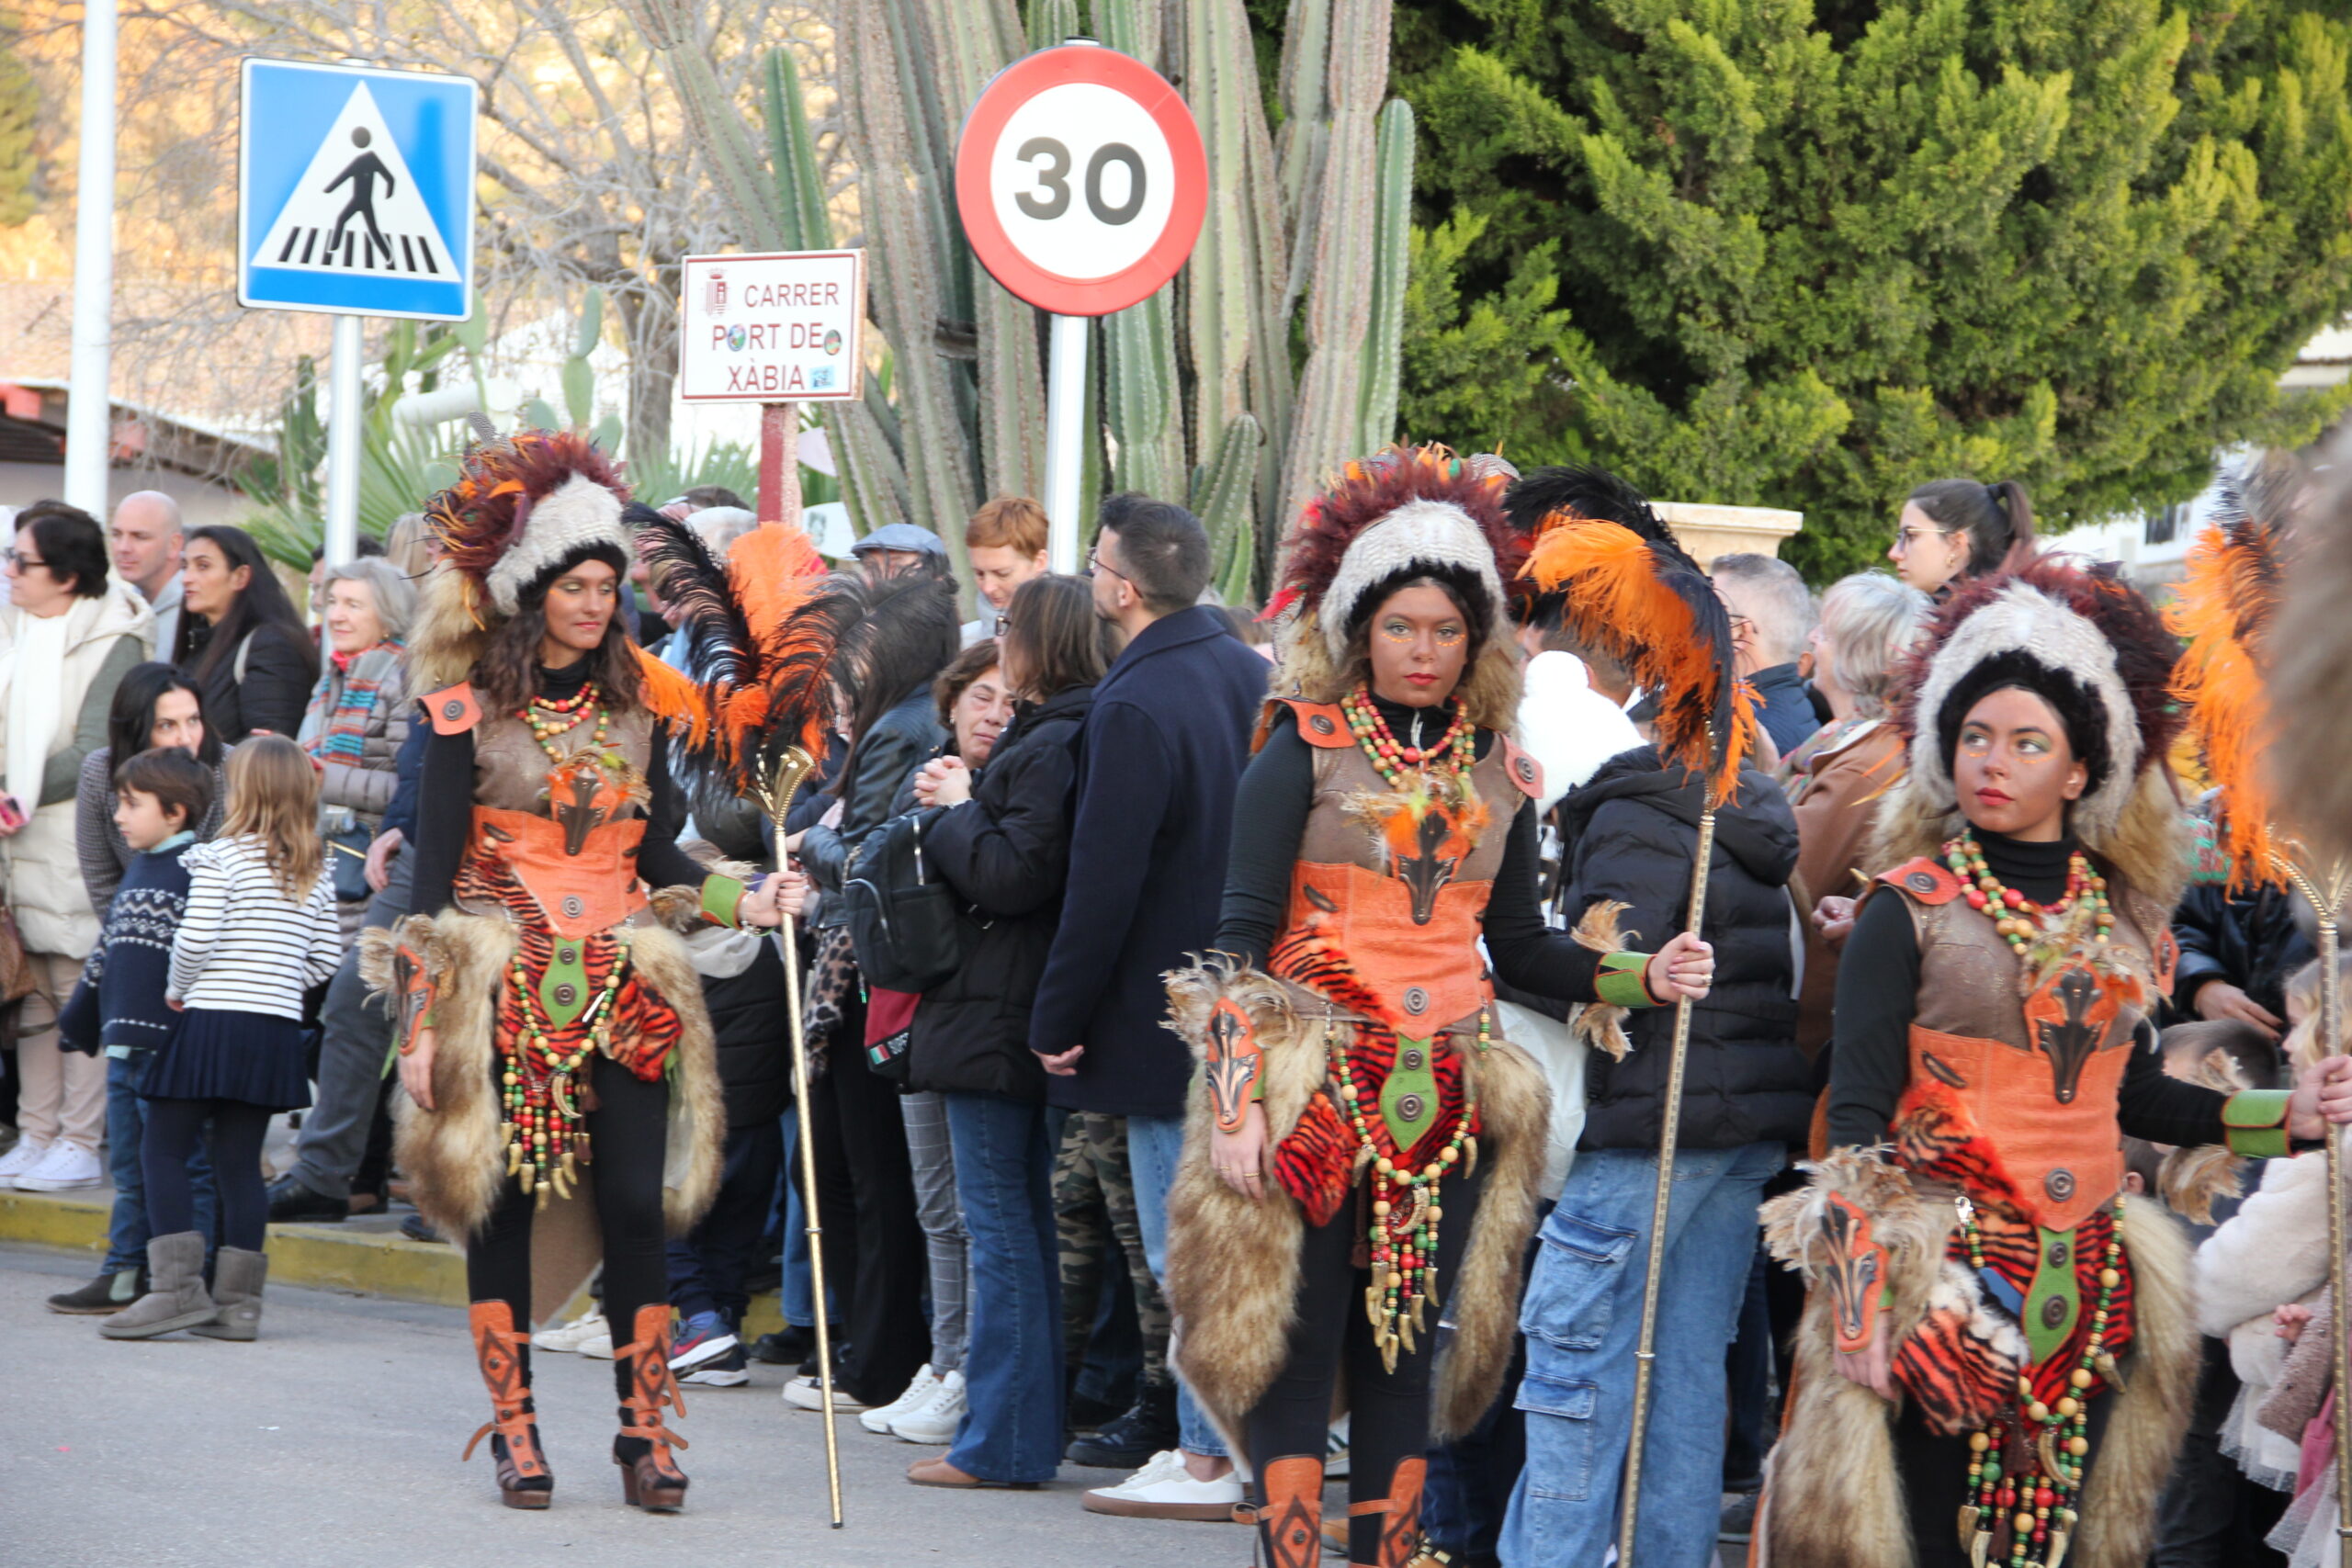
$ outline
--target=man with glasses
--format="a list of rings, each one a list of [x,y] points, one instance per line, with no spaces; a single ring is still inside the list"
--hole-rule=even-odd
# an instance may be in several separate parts
[[[1164,971],[1186,965],[1215,936],[1226,873],[1234,799],[1270,667],[1234,636],[1222,612],[1197,603],[1211,577],[1210,544],[1199,521],[1181,506],[1123,493],[1103,502],[1098,543],[1088,559],[1096,613],[1125,632],[1128,645],[1100,683],[1079,742],[1075,810],[1063,912],[1032,1010],[1030,1044],[1046,1066],[1049,1102],[1093,1119],[1125,1118],[1144,1249],[1153,1275],[1166,1284],[1166,1203],[1182,1145],[1182,1112],[1193,1064],[1186,1045],[1165,1028]],[[1226,1519],[1243,1494],[1220,1440],[1188,1396],[1179,1395],[1182,1450],[1160,1452],[1124,1483],[1087,1494],[1089,1511],[1148,1517]]]
[[[1737,676],[1752,684],[1758,698],[1759,720],[1780,755],[1785,755],[1821,727],[1797,665],[1817,615],[1813,597],[1794,568],[1770,556],[1738,552],[1717,558],[1709,570],[1731,618]]]

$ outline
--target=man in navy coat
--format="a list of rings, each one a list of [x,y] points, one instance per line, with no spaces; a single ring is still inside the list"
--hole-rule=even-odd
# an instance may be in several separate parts
[[[1235,637],[1222,613],[1196,604],[1211,577],[1209,541],[1199,521],[1181,507],[1130,494],[1107,498],[1091,568],[1097,612],[1127,632],[1127,647],[1100,683],[1080,740],[1069,880],[1059,925],[1035,1001],[1029,1042],[1051,1073],[1050,1103],[1080,1111],[1125,1117],[1143,1244],[1153,1273],[1165,1280],[1166,1196],[1176,1168],[1191,1063],[1185,1044],[1161,1025],[1167,1006],[1161,975],[1212,943],[1225,880],[1234,796],[1269,681],[1270,666]],[[1185,1465],[1147,1468],[1125,1483],[1087,1495],[1089,1510],[1145,1517],[1216,1517],[1243,1495],[1213,1430],[1186,1396],[1179,1398]]]

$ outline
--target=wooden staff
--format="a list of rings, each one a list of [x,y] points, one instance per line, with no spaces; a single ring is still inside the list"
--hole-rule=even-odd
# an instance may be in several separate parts
[[[2347,1303],[2352,1303],[2352,1272],[2346,1261],[2346,1202],[2343,1181],[2343,1128],[2330,1123],[2324,1130],[2328,1201],[2329,1276],[2335,1305],[2332,1327],[2334,1382],[2337,1412],[2334,1442],[2336,1473],[2338,1562],[2342,1568],[2352,1568],[2352,1462],[2347,1462],[2346,1438],[2346,1389],[2352,1387],[2352,1339],[2347,1339]],[[2338,972],[2339,920],[2348,885],[2352,885],[2352,867],[2338,862],[2324,877],[2282,854],[2274,857],[2280,873],[2311,902],[2316,913],[2320,972],[2319,1042],[2323,1060],[2343,1050],[2343,1000]]]
[[[1618,1568],[1632,1568],[1650,1392],[1654,1370],[1656,1330],[1680,1112],[1694,1001],[1687,994],[1679,1000],[1671,1043],[1654,1203],[1636,1355],[1636,1378],[1629,1448],[1622,1497],[1617,1552]],[[1708,886],[1715,825],[1715,808],[1711,805],[1704,807],[1699,819],[1695,862],[1686,930],[1699,935]]]
[[[781,918],[776,931],[786,972],[806,1233],[808,1243],[831,1512],[831,1529],[842,1529],[843,1523],[827,1301],[809,1102],[810,1084],[804,1027],[797,938],[792,919]],[[795,746],[786,751],[760,796],[773,822],[777,874],[782,875],[787,863],[786,820],[793,796],[816,767],[809,752]]]

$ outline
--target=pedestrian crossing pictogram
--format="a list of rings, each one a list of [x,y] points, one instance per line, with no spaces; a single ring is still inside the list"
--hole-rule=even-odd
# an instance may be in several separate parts
[[[469,314],[474,85],[461,78],[250,60],[245,62],[241,298],[249,305],[450,319]]]

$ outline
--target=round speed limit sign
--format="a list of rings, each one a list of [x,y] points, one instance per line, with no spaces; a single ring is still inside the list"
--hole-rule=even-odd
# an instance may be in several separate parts
[[[984,89],[967,118],[957,150],[956,182],[959,216],[977,257],[1016,297],[1057,315],[1100,316],[1137,304],[1172,277],[1188,257],[1204,220],[1208,186],[1204,148],[1191,112],[1174,87],[1141,62],[1105,47],[1077,42],[1035,52],[1008,66]]]

